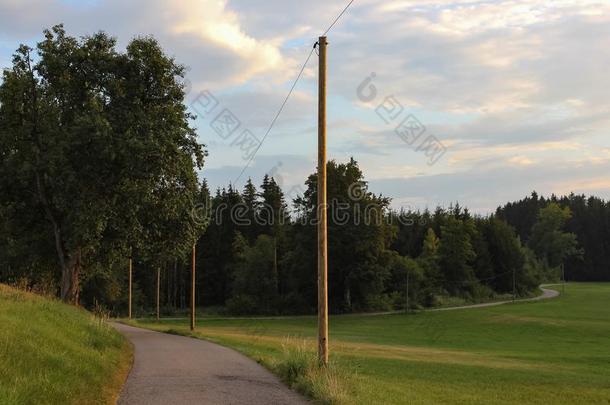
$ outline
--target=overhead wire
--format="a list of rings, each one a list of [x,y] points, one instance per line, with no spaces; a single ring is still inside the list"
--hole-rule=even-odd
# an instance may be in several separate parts
[[[261,140],[254,151],[249,158],[234,182],[236,186],[245,172],[249,167],[271,131],[285,107],[304,71],[314,51],[316,50],[317,42],[316,42],[310,51],[300,69],[287,94],[275,115]],[[325,36],[336,24],[349,8],[355,0],[351,0],[332,22],[322,35]]]
[[[254,158],[272,129],[287,103],[304,71],[312,55],[315,48],[312,48],[309,53],[299,72],[290,89],[288,93],[284,99],[281,105],[270,124],[259,144],[246,163],[246,164],[242,169],[239,175],[234,182],[235,186],[241,178],[244,173],[249,167]]]

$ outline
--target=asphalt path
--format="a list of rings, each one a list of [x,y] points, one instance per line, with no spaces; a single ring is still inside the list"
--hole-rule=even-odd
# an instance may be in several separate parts
[[[125,405],[183,404],[230,405],[246,404],[251,405],[276,404],[308,404],[309,402],[280,382],[278,378],[256,362],[231,349],[202,340],[157,332],[117,323],[113,325],[130,340],[134,346],[134,364],[121,393],[118,404]]]
[[[503,301],[491,302],[485,303],[462,306],[453,307],[437,308],[428,309],[425,311],[442,311],[455,310],[490,307],[501,305],[508,304],[513,302],[512,300],[507,300]],[[540,289],[542,290],[543,294],[537,296],[532,298],[519,299],[514,301],[515,302],[519,302],[538,301],[546,299],[554,298],[560,295],[558,291],[545,288],[546,287],[541,286]]]
[[[188,404],[225,405],[308,404],[308,401],[281,383],[278,378],[256,362],[233,350],[207,341],[177,335],[167,334],[116,323],[115,328],[125,335],[134,345],[134,364],[117,403],[123,405]],[[490,307],[509,303],[513,300],[502,301],[456,307],[430,309],[426,311],[443,311]],[[543,293],[537,297],[517,300],[517,302],[536,301],[557,297],[560,292],[540,286]]]

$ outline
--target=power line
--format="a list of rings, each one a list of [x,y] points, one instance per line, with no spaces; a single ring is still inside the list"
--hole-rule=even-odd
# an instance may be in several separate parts
[[[235,186],[236,185],[250,165],[256,155],[272,129],[283,110],[288,100],[292,94],[306,67],[316,47],[317,43],[312,48],[309,53],[299,72],[290,89],[264,135],[254,152],[248,160],[238,176],[234,182]],[[351,0],[325,31],[322,36],[325,36],[345,13],[355,0]]]
[[[259,150],[275,124],[280,114],[281,114],[297,83],[301,77],[303,72],[313,53],[315,48],[312,47],[296,78],[293,83],[288,93],[282,103],[279,109],[271,122],[271,123],[257,147],[254,152],[246,163],[246,164],[242,169],[239,175],[236,179],[234,183],[236,185],[244,173],[250,165],[255,156]]]
[[[343,15],[348,9],[355,0],[351,0],[342,11],[335,19],[324,33],[322,36],[325,36],[333,27],[337,22]]]

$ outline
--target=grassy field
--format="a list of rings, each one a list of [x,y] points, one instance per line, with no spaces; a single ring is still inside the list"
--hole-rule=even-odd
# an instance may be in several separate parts
[[[568,284],[565,295],[547,301],[511,304],[487,308],[399,315],[366,316],[356,314],[331,317],[332,374],[320,385],[319,375],[305,372],[306,376],[291,379],[291,374],[302,374],[300,357],[313,356],[315,349],[316,321],[314,317],[301,317],[274,319],[199,319],[195,335],[240,350],[296,384],[298,388],[325,402],[364,404],[420,404],[441,403],[464,404],[610,404],[610,284]],[[189,334],[186,320],[139,320],[134,324],[174,333]]]
[[[83,310],[49,299],[16,290],[0,284],[0,404],[114,404],[129,370],[132,358],[131,347],[126,340],[107,324],[98,322],[92,315]]]

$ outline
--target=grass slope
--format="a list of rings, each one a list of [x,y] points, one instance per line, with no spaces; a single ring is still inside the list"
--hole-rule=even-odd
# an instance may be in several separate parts
[[[125,339],[106,323],[100,323],[84,310],[32,294],[16,290],[0,284],[0,404],[110,404],[115,402],[131,365],[131,348]]]
[[[200,319],[195,335],[235,348],[258,360],[305,392],[322,402],[358,404],[423,404],[440,403],[463,404],[610,404],[610,284],[591,284],[568,284],[565,295],[547,301],[511,304],[487,308],[421,313],[414,315],[356,316],[350,315],[332,317],[330,322],[332,363],[331,373],[325,380],[310,370],[310,360],[315,352],[316,321],[314,317],[302,317],[275,319]],[[155,321],[141,320],[135,324],[159,330],[189,335],[187,323],[182,320]]]

